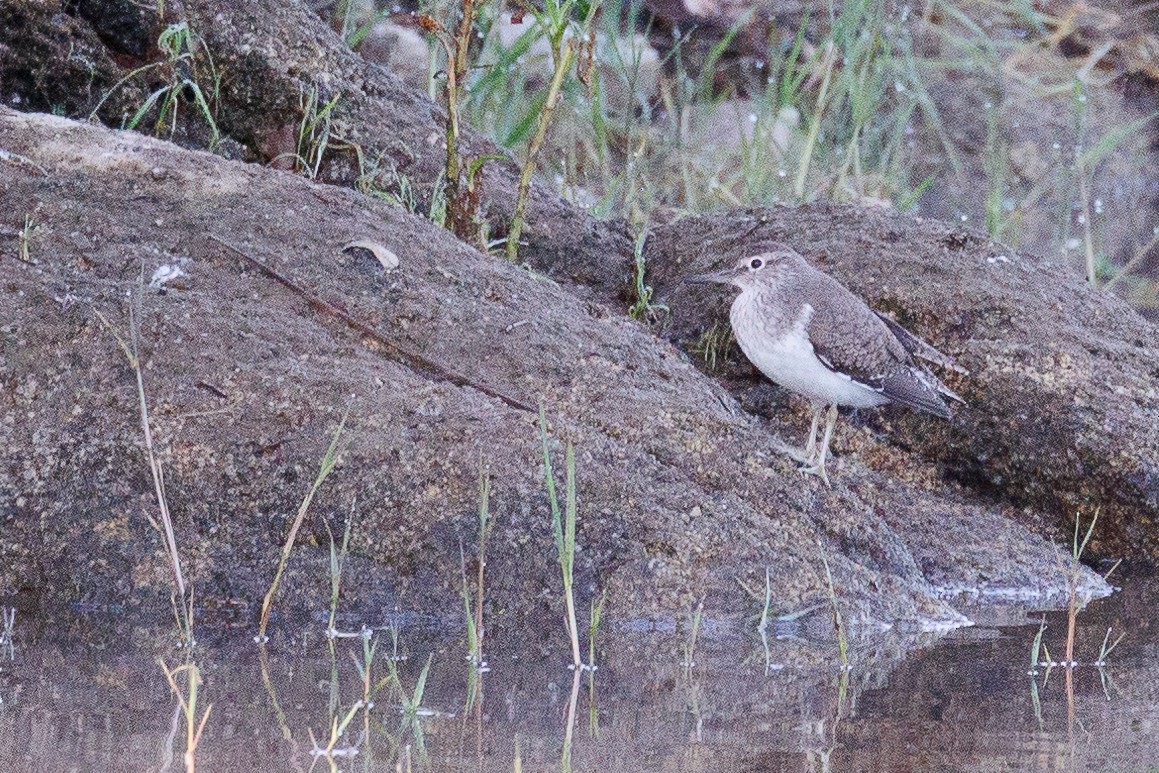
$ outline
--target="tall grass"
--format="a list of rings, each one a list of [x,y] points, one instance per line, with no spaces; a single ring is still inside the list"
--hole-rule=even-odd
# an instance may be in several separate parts
[[[978,215],[993,236],[1017,244],[1030,217],[1051,218],[1060,248],[1075,238],[1069,234],[1076,211],[1085,274],[1097,284],[1122,281],[1100,232],[1100,204],[1092,193],[1105,172],[1105,161],[1144,131],[1151,116],[1128,122],[1096,137],[1088,115],[1076,115],[1075,142],[1079,149],[1036,182],[1025,181],[1009,135],[1018,100],[1041,99],[1043,109],[1058,110],[1054,102],[1080,82],[1084,91],[1109,86],[1093,68],[1101,55],[1098,50],[1069,69],[1074,76],[1064,81],[1019,64],[1054,54],[1057,21],[1021,3],[996,3],[987,11],[945,0],[932,0],[921,14],[892,8],[882,0],[841,0],[791,29],[774,29],[765,57],[746,55],[763,77],[714,78],[745,18],[717,36],[708,52],[695,56],[689,30],[684,30],[662,62],[644,54],[635,32],[646,28],[635,0],[604,0],[604,17],[594,26],[588,82],[566,77],[554,91],[544,79],[556,72],[546,52],[547,28],[537,21],[507,46],[491,33],[482,42],[478,70],[469,73],[465,112],[472,124],[533,166],[570,200],[599,216],[621,217],[638,227],[660,209],[699,211],[721,207],[826,200],[888,205],[904,211],[932,201],[942,215]],[[955,123],[973,99],[985,136],[980,146]],[[946,82],[963,72],[974,85],[948,100]],[[548,112],[554,125],[542,142],[535,128]],[[1135,271],[1151,253],[1147,248],[1129,262]],[[994,24],[1022,35],[995,35]],[[974,17],[987,12],[988,27]]]
[[[150,518],[151,524],[162,534],[173,578],[173,605],[183,640],[191,647],[194,642],[193,619],[193,598],[185,580],[173,522],[165,490],[164,472],[155,447],[149,416],[149,406],[145,388],[143,371],[139,353],[139,332],[137,306],[140,296],[140,287],[132,297],[128,305],[130,330],[128,342],[118,333],[106,317],[98,310],[94,310],[101,323],[117,342],[133,371],[138,399],[141,427],[146,456],[151,475],[160,523]]]
[[[594,54],[588,39],[594,21],[600,9],[601,0],[588,0],[582,20],[577,26],[571,18],[581,7],[577,0],[546,0],[542,8],[534,11],[536,21],[551,52],[552,74],[542,105],[536,116],[535,127],[527,146],[521,169],[511,226],[506,243],[506,257],[513,262],[517,259],[530,189],[531,180],[539,154],[544,145],[553,122],[556,107],[562,94],[565,79],[578,61],[580,69],[577,78],[591,80],[593,69],[589,66],[584,72],[582,58],[586,55],[589,61]]]
[[[545,482],[552,518],[552,527],[563,584],[565,607],[565,621],[572,652],[572,667],[578,670],[583,668],[579,642],[575,603],[574,582],[574,565],[576,546],[577,503],[574,448],[569,441],[566,447],[565,463],[566,471],[565,506],[561,512],[550,454],[545,409],[541,402],[539,413],[539,428],[545,471]]]
[[[294,546],[297,534],[313,499],[319,489],[336,466],[338,445],[348,416],[344,415],[333,435],[330,444],[321,461],[316,478],[300,504],[283,545],[272,582],[263,600],[260,617],[258,633],[255,638],[259,643],[267,641],[266,632],[273,603],[279,587],[287,563]]]
[[[609,3],[593,49],[589,88],[565,88],[557,111],[558,134],[573,140],[556,146],[537,167],[567,190],[588,191],[587,204],[600,215],[621,215],[638,224],[658,207],[674,206],[688,210],[789,200],[870,195],[906,195],[914,189],[904,130],[909,121],[932,104],[916,75],[904,27],[885,14],[882,0],[848,0],[831,15],[827,37],[811,48],[805,45],[805,20],[786,48],[774,39],[764,63],[765,85],[747,100],[735,148],[700,141],[695,125],[720,120],[731,94],[717,90],[712,78],[715,67],[746,20],[740,20],[719,39],[694,71],[690,70],[683,37],[668,56],[658,86],[663,122],[649,105],[646,94],[634,94],[628,105],[613,106],[606,97],[607,87],[635,88],[640,80],[641,56],[636,54],[618,19],[630,30],[638,18],[636,5]],[[529,141],[531,130],[545,106],[542,93],[531,87],[535,77],[518,64],[535,60],[535,48],[543,33],[534,25],[508,48],[489,40],[487,51],[494,63],[471,86],[472,122],[512,149]],[[804,116],[804,132],[799,131],[798,116]]]

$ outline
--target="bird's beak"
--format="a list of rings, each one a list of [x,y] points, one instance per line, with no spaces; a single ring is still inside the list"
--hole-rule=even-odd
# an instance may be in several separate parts
[[[707,274],[697,275],[688,278],[687,281],[693,283],[710,283],[731,284],[736,274],[735,270],[731,269],[727,269]]]

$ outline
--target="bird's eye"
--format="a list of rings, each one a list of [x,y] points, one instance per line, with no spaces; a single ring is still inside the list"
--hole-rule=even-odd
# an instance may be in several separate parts
[[[750,269],[755,270],[760,269],[763,265],[763,261],[759,258],[754,258],[749,262]]]

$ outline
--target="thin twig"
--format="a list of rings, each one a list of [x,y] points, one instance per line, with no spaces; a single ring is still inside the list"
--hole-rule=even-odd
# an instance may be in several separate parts
[[[525,403],[485,385],[478,383],[419,354],[402,348],[382,335],[374,328],[315,296],[307,290],[259,260],[219,237],[211,235],[210,239],[238,255],[276,281],[302,297],[315,309],[339,319],[355,330],[370,338],[390,353],[391,357],[430,378],[449,382],[455,386],[472,388],[517,410],[534,413],[535,409]]]

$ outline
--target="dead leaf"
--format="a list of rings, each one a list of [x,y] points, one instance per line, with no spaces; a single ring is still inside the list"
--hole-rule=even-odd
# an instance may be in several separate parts
[[[344,253],[353,250],[364,250],[370,253],[376,258],[386,271],[390,271],[398,267],[400,263],[398,257],[395,253],[379,243],[368,240],[355,240],[346,244],[341,248]]]

